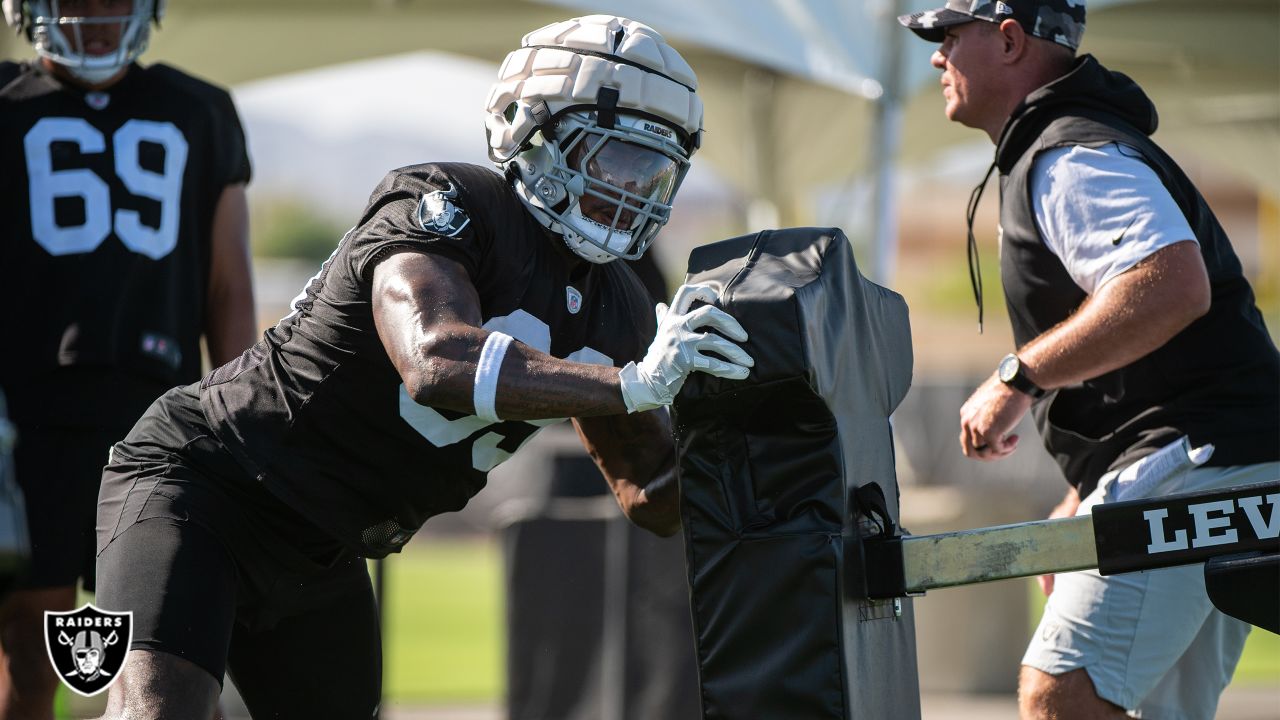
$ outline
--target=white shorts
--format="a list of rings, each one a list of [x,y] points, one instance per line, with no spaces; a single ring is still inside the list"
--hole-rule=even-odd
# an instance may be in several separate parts
[[[1085,668],[1100,698],[1127,709],[1132,717],[1166,720],[1212,720],[1221,693],[1231,679],[1251,626],[1215,610],[1206,593],[1202,564],[1102,577],[1096,570],[1058,574],[1043,617],[1021,663],[1053,675]],[[1159,462],[1141,461],[1123,470],[1103,475],[1096,490],[1082,502],[1077,515],[1089,514],[1096,503],[1219,488],[1280,479],[1280,463],[1227,467],[1198,467],[1187,459],[1185,443],[1168,447]]]

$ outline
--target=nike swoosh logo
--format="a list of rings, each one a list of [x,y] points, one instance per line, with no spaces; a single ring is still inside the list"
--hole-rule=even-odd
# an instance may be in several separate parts
[[[1130,221],[1130,222],[1112,242],[1113,246],[1118,246],[1122,241],[1124,237],[1127,232],[1133,225],[1137,218],[1136,217]]]

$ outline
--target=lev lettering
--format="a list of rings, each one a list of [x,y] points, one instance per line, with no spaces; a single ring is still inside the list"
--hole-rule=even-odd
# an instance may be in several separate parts
[[[1257,539],[1262,540],[1280,537],[1280,513],[1276,510],[1280,502],[1280,492],[1267,495],[1218,500],[1187,505],[1186,511],[1192,521],[1189,528],[1171,530],[1166,524],[1169,518],[1169,510],[1163,507],[1142,512],[1149,532],[1148,554],[1154,554],[1238,543],[1245,525],[1236,523],[1234,516],[1237,509],[1242,510],[1249,528]],[[1264,512],[1264,503],[1268,509]]]

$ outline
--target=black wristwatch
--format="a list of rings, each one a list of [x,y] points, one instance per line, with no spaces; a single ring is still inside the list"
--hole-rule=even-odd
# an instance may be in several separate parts
[[[1005,384],[1036,399],[1043,397],[1047,392],[1028,378],[1023,370],[1021,362],[1016,354],[1010,353],[1004,357],[998,365],[997,376]]]

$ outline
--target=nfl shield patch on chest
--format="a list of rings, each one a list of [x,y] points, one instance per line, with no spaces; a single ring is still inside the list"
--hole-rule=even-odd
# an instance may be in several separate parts
[[[582,306],[582,295],[577,289],[571,286],[566,286],[566,303],[567,309],[570,314],[577,314],[580,310]]]
[[[132,612],[113,612],[101,610],[90,603],[74,611],[64,612],[45,611],[44,634],[47,653],[54,669],[63,683],[71,690],[83,696],[93,696],[107,689],[116,680],[128,654],[132,633]]]

